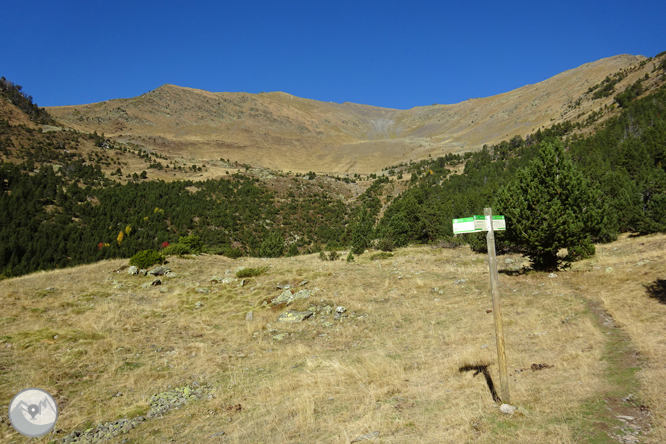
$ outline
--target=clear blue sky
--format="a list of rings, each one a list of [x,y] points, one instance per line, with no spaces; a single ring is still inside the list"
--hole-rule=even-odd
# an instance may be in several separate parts
[[[652,56],[666,49],[666,0],[603,1],[417,1],[346,1],[266,1],[246,0],[222,1],[84,0],[5,0],[0,8],[2,23],[0,30],[0,75],[24,87],[40,106],[71,105],[137,96],[167,83],[213,91],[249,92],[282,91],[319,101],[352,102],[401,109],[436,103],[456,103],[472,97],[491,96],[546,79],[556,74],[588,62],[623,53]]]

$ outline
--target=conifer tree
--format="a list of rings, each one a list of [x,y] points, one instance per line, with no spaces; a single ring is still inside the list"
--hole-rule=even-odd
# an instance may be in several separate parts
[[[600,233],[605,217],[604,197],[597,187],[592,185],[589,180],[576,170],[569,156],[565,153],[561,142],[557,141],[543,144],[538,157],[526,168],[518,172],[515,180],[499,190],[497,197],[497,213],[505,216],[507,225],[506,240],[520,248],[531,260],[534,269],[547,270],[555,270],[576,260],[594,254],[593,239]],[[566,257],[559,257],[558,252],[565,247],[569,253]]]

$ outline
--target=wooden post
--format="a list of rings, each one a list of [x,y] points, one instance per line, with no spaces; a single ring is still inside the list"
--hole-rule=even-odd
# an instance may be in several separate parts
[[[509,384],[505,346],[505,342],[503,333],[502,318],[500,305],[499,284],[496,255],[494,232],[492,224],[492,212],[491,208],[485,208],[484,213],[488,227],[487,240],[488,256],[488,260],[493,308],[496,336],[496,340],[500,378],[500,395],[502,403],[509,404],[510,400]]]

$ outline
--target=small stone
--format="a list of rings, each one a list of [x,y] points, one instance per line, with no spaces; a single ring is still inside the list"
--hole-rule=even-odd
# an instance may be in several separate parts
[[[147,274],[147,270],[145,269],[140,269],[139,271],[139,275],[146,276]]]
[[[194,290],[198,293],[206,294],[210,293],[210,289],[206,288],[197,288]]]
[[[555,273],[551,273],[547,276],[550,278],[554,278],[557,277],[557,274]]]
[[[56,291],[56,288],[54,287],[47,287],[46,290],[47,291],[51,292]]]
[[[500,411],[505,414],[509,415],[513,415],[516,409],[517,408],[508,404],[502,404],[500,407]]]
[[[254,312],[250,311],[246,313],[245,320],[248,321],[252,321],[253,319],[253,313]]]
[[[224,431],[221,431],[217,432],[211,435],[209,438],[211,438],[224,435],[225,433]]]
[[[200,301],[199,301],[195,303],[195,309],[201,309],[203,307],[203,303]]]
[[[312,311],[308,311],[300,312],[291,310],[284,313],[277,317],[277,321],[282,322],[301,322],[313,315]]]
[[[135,266],[130,266],[128,270],[128,274],[131,275],[138,275],[138,268]]]
[[[610,274],[614,272],[612,271],[614,271],[612,267],[608,267],[605,271],[606,274]]]
[[[307,278],[306,280],[301,281],[299,284],[299,286],[303,286],[307,284],[308,282]]]
[[[238,285],[239,287],[243,287],[247,283],[247,279],[242,279]]]
[[[159,279],[155,279],[151,282],[151,286],[158,286],[162,284],[161,280]]]
[[[505,258],[504,262],[507,264],[510,264],[515,262],[516,261],[510,258]]]
[[[339,313],[341,314],[345,312],[346,312],[346,308],[343,306],[338,306],[335,311],[337,312],[335,313]]]
[[[484,349],[488,347],[488,344],[485,344],[481,346],[481,349]]]
[[[462,284],[468,281],[467,279],[461,279],[454,281],[454,284]]]

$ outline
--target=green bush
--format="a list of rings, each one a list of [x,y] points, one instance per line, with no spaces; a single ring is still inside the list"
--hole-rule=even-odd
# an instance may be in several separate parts
[[[243,255],[243,251],[241,249],[237,248],[228,247],[226,248],[225,248],[222,254],[227,257],[234,259],[236,259],[242,256]]]
[[[377,244],[377,248],[385,252],[390,252],[394,250],[396,246],[395,243],[392,238],[388,237],[384,237],[384,238],[378,240]]]
[[[330,251],[328,256],[328,260],[331,261],[336,261],[341,256],[335,251]]]
[[[289,248],[286,256],[289,257],[298,256],[299,254],[298,248],[296,244],[294,243],[295,244],[291,244]]]
[[[275,258],[280,257],[283,253],[285,245],[283,236],[278,232],[276,231],[269,234],[268,236],[262,243],[259,250],[259,257]]]
[[[177,244],[169,245],[162,250],[162,254],[166,256],[175,255],[181,256],[187,254],[191,253],[190,249],[184,244],[179,243]]]
[[[348,255],[347,256],[346,261],[349,263],[354,261],[354,256],[351,250],[350,250]]]
[[[195,254],[200,252],[204,249],[204,245],[202,241],[199,236],[195,235],[188,235],[190,236],[180,237],[178,243],[184,245],[188,248],[190,252]]]
[[[244,268],[240,270],[239,269],[236,273],[237,278],[242,278],[255,277],[260,275],[264,273],[268,270],[269,267],[265,266],[264,267],[250,268]]]
[[[164,263],[165,259],[163,255],[153,250],[144,250],[137,253],[130,259],[129,264],[137,267],[140,269],[145,269],[155,264],[160,264]]]

